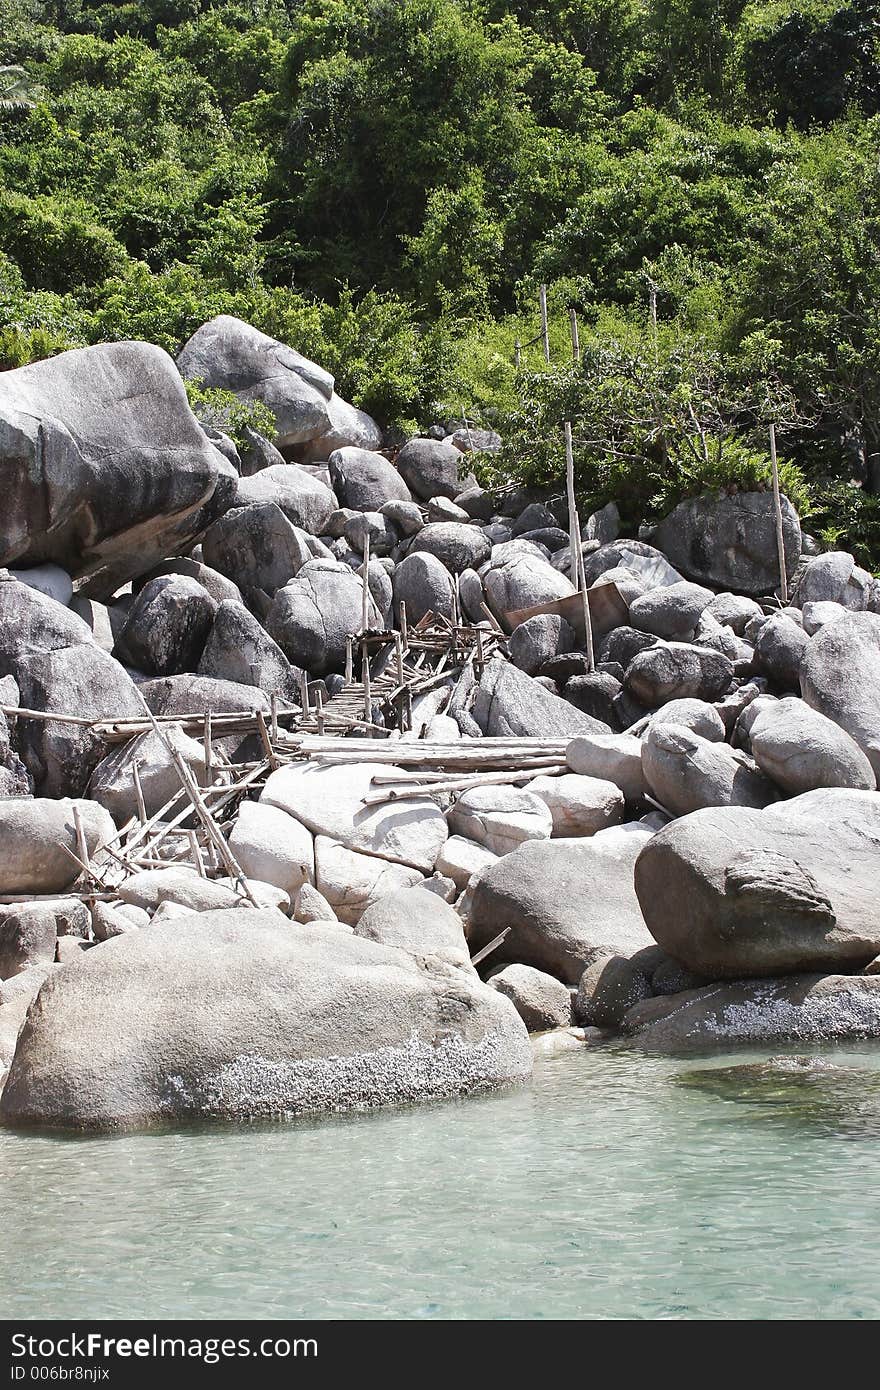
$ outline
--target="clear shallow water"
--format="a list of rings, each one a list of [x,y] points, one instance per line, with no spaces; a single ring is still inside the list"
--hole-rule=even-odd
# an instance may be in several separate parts
[[[671,1060],[598,1049],[537,1062],[532,1085],[490,1098],[308,1124],[75,1140],[0,1132],[0,1304],[4,1317],[267,1318],[878,1318],[880,1308],[880,1048],[824,1052],[842,1070],[818,1077],[769,1078],[723,1068],[763,1060],[770,1052]]]

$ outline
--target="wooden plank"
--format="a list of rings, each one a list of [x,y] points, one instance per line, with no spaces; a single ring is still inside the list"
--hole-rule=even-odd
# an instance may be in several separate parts
[[[589,604],[593,641],[598,642],[614,628],[626,624],[629,616],[629,606],[613,581],[598,583],[589,590]],[[586,642],[583,601],[579,592],[560,599],[505,613],[504,617],[510,631],[528,618],[540,614],[557,614],[565,618],[582,641]]]

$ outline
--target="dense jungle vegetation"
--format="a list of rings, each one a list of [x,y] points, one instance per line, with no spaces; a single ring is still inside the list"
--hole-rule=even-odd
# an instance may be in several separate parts
[[[702,488],[761,484],[767,475],[768,423],[777,423],[786,487],[821,537],[880,565],[880,558],[880,268],[880,4],[870,0],[538,0],[533,4],[485,0],[0,0],[0,367],[13,367],[75,345],[139,336],[175,351],[196,326],[218,312],[236,313],[334,370],[341,393],[400,430],[456,416],[498,425],[508,444],[494,472],[542,481],[560,478],[562,420],[573,419],[580,485],[591,498],[618,497],[631,524]],[[552,366],[546,369],[540,340],[524,348],[517,372],[513,345],[536,338],[538,285],[549,285]],[[572,362],[569,309],[577,309],[581,356]]]

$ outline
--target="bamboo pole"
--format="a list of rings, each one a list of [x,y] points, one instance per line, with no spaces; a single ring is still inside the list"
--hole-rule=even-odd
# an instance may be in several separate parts
[[[369,597],[370,592],[368,583],[370,556],[370,535],[368,529],[365,534],[363,556],[362,579],[363,583],[362,606],[362,620],[361,629],[364,634],[368,629]]]
[[[574,469],[572,431],[571,421],[565,421],[564,426],[566,469],[566,484],[569,520],[570,560],[570,573],[572,582],[576,590],[579,582],[578,554],[580,549],[580,541],[574,483]]]
[[[570,309],[570,323],[573,363],[578,364],[580,357],[579,331],[576,310],[572,306]]]
[[[551,360],[550,353],[549,330],[548,322],[547,299],[547,288],[546,284],[541,284],[539,291],[539,302],[541,321],[541,331],[545,361],[549,365]]]
[[[779,572],[780,576],[780,597],[783,605],[787,605],[789,597],[784,541],[784,534],[779,479],[775,424],[770,423],[770,447],[776,536]]]
[[[578,582],[582,595],[585,635],[585,647],[588,664],[588,671],[592,673],[595,669],[595,657],[588,587],[586,581],[582,546],[578,547]]]
[[[203,741],[204,753],[205,781],[207,786],[211,786],[213,782],[213,758],[212,735],[212,714],[211,710],[206,710],[204,717]]]
[[[139,763],[136,759],[132,764],[132,769],[138,813],[138,818],[141,824],[145,824],[148,818],[146,810],[145,801],[140,775],[140,767]]]

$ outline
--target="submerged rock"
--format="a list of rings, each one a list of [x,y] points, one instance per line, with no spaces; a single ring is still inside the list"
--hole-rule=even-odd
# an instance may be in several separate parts
[[[742,980],[647,1000],[631,1009],[624,1018],[624,1031],[632,1036],[632,1045],[651,1052],[675,1052],[755,1042],[791,1040],[814,1042],[880,1037],[880,977],[808,974],[769,980]]]

